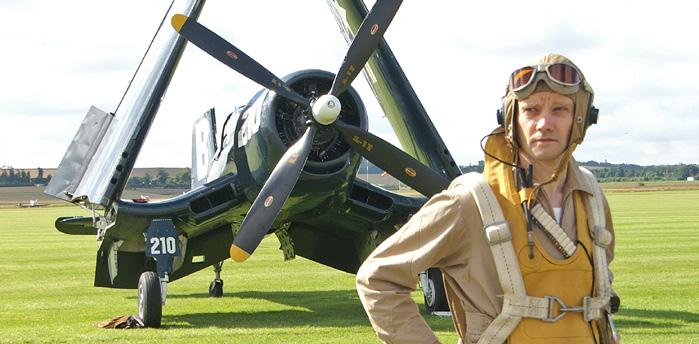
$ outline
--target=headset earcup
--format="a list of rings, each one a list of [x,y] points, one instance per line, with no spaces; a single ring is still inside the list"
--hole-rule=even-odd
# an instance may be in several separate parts
[[[597,124],[599,112],[599,109],[591,105],[589,106],[587,117],[587,125]]]

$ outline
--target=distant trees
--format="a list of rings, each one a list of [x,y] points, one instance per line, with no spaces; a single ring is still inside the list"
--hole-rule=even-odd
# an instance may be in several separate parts
[[[680,179],[685,179],[685,180],[689,177],[698,177],[699,175],[699,166],[695,165],[686,165],[682,164],[676,171],[676,176]]]
[[[465,173],[474,172],[482,173],[484,168],[484,162],[485,161],[481,160],[477,163],[479,164],[473,165],[469,164],[468,166],[459,166],[461,171],[465,174]]]
[[[623,181],[651,181],[674,180],[685,180],[689,177],[695,177],[699,179],[699,166],[691,164],[667,165],[662,165],[644,166],[624,164],[602,167],[598,167],[591,170],[596,177],[602,182]],[[580,165],[588,166],[583,163]]]
[[[41,167],[37,168],[37,177],[32,178],[31,173],[25,170],[17,170],[12,167],[3,167],[0,173],[0,186],[18,186],[41,185],[46,185],[51,179],[51,175],[44,177],[44,171]]]
[[[153,177],[150,173],[145,173],[142,177],[134,176],[130,177],[127,183],[127,187],[152,187],[175,188],[189,188],[191,184],[190,180],[191,170],[187,168],[171,177],[165,169],[158,169]],[[46,185],[51,181],[52,175],[46,173],[44,168],[39,167],[35,170],[21,169],[16,169],[12,167],[4,166],[0,168],[0,186],[17,186]],[[34,173],[35,177],[31,177]]]
[[[651,181],[674,180],[685,180],[689,177],[694,177],[699,180],[699,166],[692,164],[664,165],[643,166],[631,164],[622,164],[600,163],[593,161],[587,161],[585,162],[578,162],[578,165],[588,167],[598,179],[602,182],[631,181]],[[483,171],[483,160],[476,165],[460,166],[460,168],[463,173]]]
[[[693,164],[662,165],[644,166],[629,164],[613,164],[605,162],[587,161],[578,163],[579,165],[588,167],[601,182],[630,181],[651,181],[674,180],[686,180],[689,176],[699,180],[699,165]],[[174,176],[170,176],[166,169],[157,169],[154,176],[146,172],[143,176],[131,176],[127,183],[127,187],[136,188],[160,187],[167,188],[189,188],[191,184],[191,171],[188,167]],[[36,170],[36,177],[31,177],[32,173],[25,169],[15,169],[11,167],[1,167],[0,172],[0,186],[10,186],[47,185],[53,176],[46,174],[45,170],[39,166]],[[359,173],[382,173],[381,169],[363,159],[359,169]],[[483,172],[484,162],[480,160],[477,164],[459,167],[463,173],[474,172]]]
[[[127,187],[136,188],[162,187],[165,188],[189,188],[191,185],[191,170],[187,168],[173,177],[171,177],[167,171],[163,169],[158,169],[155,174],[155,178],[148,173],[145,173],[142,177],[136,176],[131,176],[127,182]]]

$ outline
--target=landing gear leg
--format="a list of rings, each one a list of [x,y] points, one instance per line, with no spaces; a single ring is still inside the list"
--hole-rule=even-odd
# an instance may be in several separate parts
[[[441,272],[438,268],[430,268],[429,269],[419,274],[420,282],[423,292],[426,311],[431,314],[436,315],[446,315],[450,311],[448,305],[444,288]]]
[[[223,281],[220,277],[220,273],[222,268],[223,262],[220,262],[213,265],[215,276],[209,287],[209,296],[218,298],[222,297],[223,293]]]
[[[138,293],[139,305],[139,316],[147,327],[161,327],[162,309],[166,302],[167,286],[169,279],[169,273],[173,273],[173,257],[182,255],[178,240],[178,235],[174,224],[171,219],[152,219],[145,234],[146,243],[145,252],[145,257],[155,259],[157,273],[152,271],[147,271],[141,274],[139,281]]]

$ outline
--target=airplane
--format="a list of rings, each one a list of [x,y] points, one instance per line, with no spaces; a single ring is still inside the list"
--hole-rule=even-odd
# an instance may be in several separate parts
[[[54,225],[65,234],[95,235],[100,243],[96,254],[95,287],[138,289],[138,315],[148,327],[160,327],[167,293],[167,284],[195,272],[213,266],[214,278],[209,287],[209,296],[220,297],[223,293],[221,266],[228,257],[243,263],[255,250],[265,235],[274,234],[279,239],[285,260],[299,256],[353,274],[372,250],[410,218],[431,196],[446,188],[451,180],[461,173],[383,37],[401,4],[401,0],[377,0],[369,12],[361,0],[327,0],[349,48],[337,74],[320,70],[301,70],[279,78],[242,51],[198,22],[205,0],[176,0],[167,12],[171,25],[162,23],[118,107],[112,114],[91,106],[45,192],[92,211],[92,216],[59,217]],[[142,202],[120,199],[128,178],[187,42],[191,43],[245,77],[264,87],[243,106],[235,108],[227,117],[219,133],[214,109],[209,109],[194,122],[192,134],[192,190],[164,201]],[[401,144],[402,150],[368,131],[368,121],[363,102],[351,84],[362,69]],[[416,197],[391,192],[355,177],[363,157],[424,196]],[[419,275],[428,311],[448,311],[439,269],[430,269]]]
[[[28,203],[18,202],[17,206],[21,208],[27,208],[42,207],[47,205],[40,203],[38,199],[33,199],[35,200],[29,200],[29,202]]]

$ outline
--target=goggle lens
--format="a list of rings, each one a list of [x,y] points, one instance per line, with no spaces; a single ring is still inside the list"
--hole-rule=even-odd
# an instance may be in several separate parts
[[[550,80],[559,84],[566,86],[574,86],[579,84],[581,80],[577,69],[568,64],[562,63],[558,63],[556,64],[546,65],[545,70]],[[537,71],[537,66],[528,66],[515,70],[510,77],[509,86],[512,91],[518,91],[529,85],[533,79]]]
[[[548,74],[549,78],[558,83],[563,85],[572,86],[577,85],[580,81],[580,77],[578,71],[573,67],[567,64],[558,63],[560,64],[554,64],[547,66],[546,70]]]
[[[523,67],[513,72],[510,78],[510,89],[513,91],[517,91],[525,87],[530,83],[532,79],[535,74],[535,69],[532,67]]]

